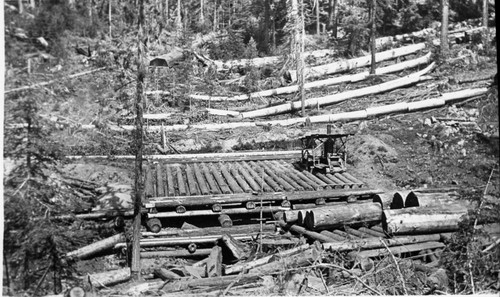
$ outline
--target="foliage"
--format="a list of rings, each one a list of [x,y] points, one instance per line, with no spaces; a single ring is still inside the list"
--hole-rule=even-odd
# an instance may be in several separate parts
[[[215,42],[211,41],[206,43],[205,46],[207,48],[211,58],[218,60],[224,60],[244,58],[244,54],[246,50],[246,46],[243,41],[243,37],[238,33],[234,31],[230,30],[228,33],[227,37],[221,39]]]
[[[347,43],[346,54],[353,56],[357,54],[361,48],[366,48],[369,43],[369,36],[370,36],[368,27],[366,26],[368,17],[361,9],[349,6],[345,7],[345,5],[340,15],[344,30],[346,33]]]
[[[414,2],[400,8],[401,16],[401,21],[402,33],[407,33],[411,32],[416,31],[423,28],[424,27],[423,23],[423,19],[422,17],[418,12],[418,8],[416,4]]]

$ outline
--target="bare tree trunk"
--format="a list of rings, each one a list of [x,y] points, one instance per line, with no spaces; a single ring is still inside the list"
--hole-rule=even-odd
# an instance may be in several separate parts
[[[319,35],[320,35],[320,6],[319,0],[315,0],[316,10],[316,34]]]
[[[484,37],[484,49],[486,54],[488,54],[489,50],[489,41],[488,18],[488,0],[483,0],[483,7],[482,24],[485,29],[483,39]]]
[[[18,0],[18,6],[19,12],[21,15],[24,11],[23,2],[22,0]]]
[[[167,23],[168,24],[170,16],[169,9],[169,0],[165,0],[165,5],[164,9],[165,11],[165,15]]]
[[[441,32],[441,55],[445,58],[448,54],[449,49],[448,40],[448,32],[449,10],[449,0],[441,0],[442,15]]]
[[[264,43],[263,47],[264,47],[266,53],[269,53],[269,42],[270,36],[269,32],[270,24],[270,0],[265,0],[264,3],[264,25],[262,30],[264,35]]]
[[[371,59],[371,63],[370,74],[375,74],[376,72],[376,0],[372,0],[371,11]]]
[[[35,0],[30,0],[30,7],[31,9],[35,9],[36,7]]]
[[[300,4],[301,4],[300,8],[301,10],[299,22],[299,27],[301,31],[300,34],[300,46],[298,50],[299,59],[298,63],[299,81],[298,80],[299,86],[299,91],[301,98],[301,112],[302,116],[305,116],[305,91],[304,87],[305,75],[305,67],[303,51],[304,52],[305,27],[304,22],[305,22],[304,9],[304,2],[305,1],[301,0]]]
[[[108,18],[109,26],[109,37],[111,40],[112,36],[112,18],[111,14],[112,6],[112,0],[109,0]]]
[[[131,273],[132,278],[137,282],[140,278],[140,272],[141,268],[140,261],[140,245],[141,213],[141,207],[144,194],[143,159],[143,111],[144,84],[146,69],[145,57],[147,48],[144,42],[145,38],[144,21],[144,0],[139,0],[139,17],[138,21],[139,25],[138,38],[138,57],[137,62],[138,69],[137,90],[135,106],[136,110],[136,128],[135,143],[136,147],[135,170],[135,186],[134,209],[133,231],[132,242],[132,250]]]
[[[179,29],[182,25],[181,7],[181,0],[178,0],[177,3],[177,9],[176,22],[176,29]]]
[[[338,0],[329,0],[328,22],[328,29],[326,30],[331,30],[332,32],[332,36],[337,39],[337,4]]]
[[[200,0],[200,23],[203,24],[204,22],[204,0]]]
[[[217,5],[218,4],[214,3],[214,8],[213,25],[213,32],[216,32],[217,30],[218,25],[217,14],[218,12]]]

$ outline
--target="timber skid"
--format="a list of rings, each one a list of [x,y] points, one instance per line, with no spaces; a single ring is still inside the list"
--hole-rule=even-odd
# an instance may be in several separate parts
[[[267,159],[260,157],[250,157],[245,159],[224,161],[208,159],[181,163],[161,160],[146,165],[145,196],[143,203],[147,226],[150,231],[159,232],[162,227],[168,227],[161,221],[197,217],[218,216],[221,226],[232,226],[231,215],[257,217],[262,213],[266,216],[260,219],[274,219],[274,214],[281,211],[289,210],[300,204],[305,204],[321,206],[333,202],[370,198],[381,191],[367,188],[364,183],[346,172],[309,172],[296,163],[298,154],[292,158],[273,158],[271,154]]]

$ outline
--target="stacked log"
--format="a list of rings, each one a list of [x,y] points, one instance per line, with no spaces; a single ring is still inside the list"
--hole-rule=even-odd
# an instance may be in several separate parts
[[[304,219],[304,225],[311,230],[317,230],[331,228],[346,225],[361,223],[371,223],[380,222],[382,218],[382,207],[377,203],[365,203],[361,204],[352,204],[312,209],[307,213]]]
[[[465,206],[458,204],[442,204],[425,207],[413,207],[401,209],[391,209],[383,211],[383,218],[382,222],[384,230],[390,234],[407,234],[430,233],[455,231],[458,230],[458,225],[462,218],[467,215],[468,210]]]

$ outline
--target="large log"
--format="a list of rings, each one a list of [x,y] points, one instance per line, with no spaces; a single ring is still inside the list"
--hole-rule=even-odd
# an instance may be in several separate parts
[[[422,81],[422,77],[433,69],[436,63],[433,63],[422,70],[398,79],[376,85],[363,88],[317,98],[308,99],[304,101],[304,106],[308,108],[327,105],[341,102],[346,100],[380,93],[392,90],[417,83]],[[266,116],[288,112],[301,109],[301,100],[288,103],[274,106],[262,109],[241,113],[241,118],[253,118]]]
[[[130,268],[124,268],[122,269],[114,270],[98,273],[93,274],[89,274],[87,280],[88,284],[93,288],[101,288],[124,282],[130,279],[131,275]]]
[[[444,204],[425,207],[413,207],[401,209],[389,210],[384,210],[384,213],[382,222],[384,230],[390,234],[407,234],[441,232],[453,231],[458,230],[458,224],[467,214],[467,208],[461,205],[453,204]]]
[[[466,204],[468,201],[460,201],[456,198],[458,194],[456,193],[419,193],[412,191],[406,196],[405,202],[405,208],[408,207],[430,206],[438,204],[461,203]]]
[[[331,251],[341,251],[362,250],[378,248],[384,248],[384,243],[388,246],[395,246],[413,244],[422,242],[435,241],[440,241],[440,234],[431,234],[429,235],[423,235],[409,236],[389,238],[376,238],[374,237],[370,238],[328,243],[323,243],[323,249]]]
[[[84,259],[94,255],[114,248],[116,244],[120,243],[125,241],[125,234],[121,233],[96,242],[66,254],[67,259]]]
[[[312,209],[305,218],[305,222],[304,222],[308,229],[315,230],[330,228],[346,225],[360,223],[367,223],[380,222],[382,219],[382,207],[377,203],[365,203],[361,204],[352,204]]]
[[[371,63],[371,55],[367,55],[362,57],[346,60],[336,62],[328,64],[313,67],[305,68],[304,70],[304,74],[306,78],[320,77],[320,76],[337,73],[350,70],[361,67],[369,66]],[[416,44],[393,49],[377,53],[376,52],[375,59],[378,62],[384,61],[411,54],[413,54],[419,51],[424,49],[426,47],[425,43]],[[297,77],[295,71],[289,70],[287,75],[290,77]]]
[[[395,246],[384,248],[375,249],[360,251],[362,252],[354,251],[347,254],[350,259],[363,258],[369,258],[385,256],[389,254],[389,252],[395,255],[399,255],[405,253],[409,253],[416,252],[429,249],[435,249],[442,248],[446,245],[442,243],[434,241],[425,242],[405,245]]]
[[[173,281],[166,284],[160,289],[165,292],[167,292],[170,296],[170,292],[183,291],[200,287],[221,288],[225,288],[229,285],[232,284],[236,285],[248,283],[257,283],[261,278],[255,275],[246,275],[236,276],[223,276],[197,279],[185,278],[178,280]]]
[[[276,257],[284,258],[296,254],[309,248],[310,246],[309,244],[305,244],[300,246],[274,254],[260,258],[256,260],[249,262],[244,263],[240,263],[225,267],[224,272],[227,275],[241,272],[245,270],[250,269],[261,266],[268,263]]]
[[[242,101],[252,99],[272,96],[276,96],[298,92],[299,87],[298,84],[274,89],[255,92],[249,94],[245,94],[228,97],[228,96],[193,95],[189,95],[189,98],[196,100],[208,101],[212,102],[217,101],[221,102],[232,101]],[[320,80],[309,82],[304,84],[304,89],[308,89],[321,87],[362,81],[370,77],[369,71],[365,71],[365,72]],[[382,67],[377,69],[377,75],[387,74],[401,71],[407,69],[413,68],[430,62],[431,58],[431,53],[429,53],[424,56],[388,66]],[[219,115],[225,115],[236,116],[240,113],[233,111],[206,109],[210,114]]]
[[[145,239],[141,239],[140,244],[141,247],[147,247],[170,246],[186,246],[192,244],[215,244],[223,235],[205,235],[207,236],[185,237],[159,238]],[[252,240],[254,235],[255,236],[259,234],[257,233],[250,234],[235,234],[233,238],[240,240]],[[117,249],[126,247],[126,243],[117,243],[114,247]]]
[[[214,227],[209,227],[197,229],[180,229],[168,228],[167,230],[161,231],[157,233],[149,232],[142,232],[143,238],[151,236],[155,237],[170,236],[182,237],[195,236],[203,236],[227,234],[238,235],[259,233],[261,229],[260,225],[253,224],[251,225],[242,225],[234,226],[230,228]],[[262,228],[263,233],[276,231],[274,224],[264,224]]]

